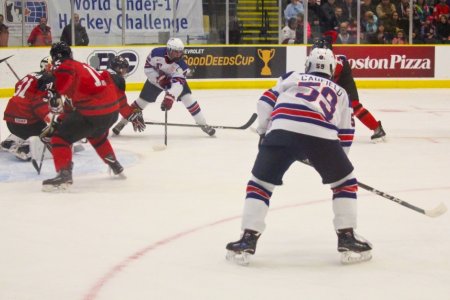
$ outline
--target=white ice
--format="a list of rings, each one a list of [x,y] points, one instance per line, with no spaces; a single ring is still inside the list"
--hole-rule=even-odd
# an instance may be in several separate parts
[[[110,138],[126,168],[127,180],[115,180],[106,173],[106,168],[87,145],[85,157],[75,155],[74,184],[70,193],[50,194],[41,192],[41,180],[55,176],[51,160],[45,160],[43,174],[37,175],[31,165],[9,158],[0,167],[29,174],[27,178],[0,182],[0,300],[44,300],[253,299],[375,299],[442,300],[450,299],[450,212],[433,219],[381,197],[360,189],[358,201],[359,205],[358,233],[374,243],[373,260],[364,264],[345,266],[340,264],[332,222],[331,193],[312,169],[302,164],[293,165],[283,179],[285,184],[275,190],[267,220],[267,229],[260,238],[257,250],[248,267],[233,265],[225,260],[225,244],[239,238],[241,215],[246,186],[257,150],[258,135],[252,130],[217,130],[217,138],[210,138],[198,128],[168,127],[168,149],[154,152],[152,146],[164,144],[164,126],[150,126],[140,135],[127,126],[121,136]],[[371,132],[357,120],[357,133],[350,155],[360,181],[422,208],[430,209],[442,202],[450,207],[450,89],[426,90],[409,89],[405,90],[360,90],[361,102],[382,122],[388,136],[387,143],[371,144]],[[261,90],[195,90],[194,94],[210,124],[238,126],[246,122],[255,109]],[[177,103],[169,113],[169,122],[194,123],[182,103]],[[147,120],[162,121],[164,116],[157,103],[147,107],[143,114]],[[1,126],[2,140],[9,134],[4,121]],[[91,169],[85,173],[76,171],[87,167],[87,160]],[[129,92],[130,102],[138,95]],[[5,98],[0,104],[2,113],[6,103]],[[9,157],[10,153],[0,152],[0,157]]]

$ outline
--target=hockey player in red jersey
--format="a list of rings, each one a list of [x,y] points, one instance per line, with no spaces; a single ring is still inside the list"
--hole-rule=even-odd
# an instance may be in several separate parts
[[[331,49],[313,49],[306,61],[306,74],[290,72],[280,77],[276,85],[261,96],[257,106],[259,123],[257,129],[262,138],[257,156],[252,169],[252,176],[248,183],[241,226],[243,233],[240,240],[226,244],[227,259],[242,264],[248,264],[250,255],[255,254],[257,242],[266,225],[265,221],[275,186],[281,185],[284,174],[296,160],[308,161],[320,175],[324,184],[329,184],[332,191],[332,204],[334,215],[333,223],[338,237],[337,249],[341,254],[341,263],[360,262],[371,259],[371,244],[357,236],[354,231],[357,224],[357,181],[353,173],[354,168],[347,155],[353,140],[354,128],[353,111],[346,91],[340,86],[330,80],[334,72],[335,59]]]
[[[134,131],[142,132],[146,126],[143,117],[141,108],[137,106],[135,102],[131,105],[128,104],[127,97],[125,93],[126,83],[125,78],[128,73],[129,69],[129,64],[127,60],[123,57],[119,55],[111,58],[108,63],[108,67],[107,71],[110,75],[116,87],[116,91],[118,95],[120,102],[120,115],[127,121],[132,123]]]
[[[154,48],[148,56],[145,64],[144,71],[147,77],[138,99],[133,102],[132,106],[142,110],[150,103],[154,103],[159,95],[164,92],[165,96],[161,104],[161,110],[166,111],[170,110],[175,101],[181,101],[194,119],[197,124],[200,125],[201,130],[210,136],[214,136],[216,130],[208,125],[199,104],[192,96],[192,92],[187,82],[186,76],[189,72],[189,68],[183,58],[184,50],[184,44],[179,38],[170,38],[165,47]],[[128,124],[129,120],[123,117],[120,122],[113,128],[113,133],[118,134]]]
[[[354,115],[368,128],[374,132],[371,138],[372,141],[377,142],[385,139],[386,134],[382,126],[381,121],[377,121],[371,113],[360,103],[357,88],[353,76],[351,68],[345,56],[336,54],[335,56],[336,60],[336,69],[333,75],[333,81],[337,83],[345,89],[349,96],[354,111]],[[321,39],[316,40],[311,48],[324,48],[332,50],[332,44],[328,36]]]
[[[11,134],[1,144],[1,148],[10,152],[20,159],[25,161],[30,159],[30,147],[28,139],[32,136],[39,136],[41,132],[47,125],[51,118],[46,97],[47,97],[47,92],[39,90],[38,85],[38,80],[47,72],[49,72],[51,65],[50,57],[46,57],[40,61],[40,71],[31,73],[27,75],[18,81],[15,86],[15,92],[13,96],[9,101],[4,112],[4,119]]]
[[[52,45],[50,52],[53,62],[53,71],[51,81],[53,85],[54,94],[49,101],[51,106],[58,106],[64,103],[64,112],[53,120],[49,127],[43,131],[43,136],[51,136],[52,153],[57,177],[43,181],[43,191],[51,191],[57,189],[65,189],[73,183],[72,176],[72,157],[71,144],[86,137],[103,161],[108,165],[116,175],[123,172],[123,168],[117,160],[112,147],[108,139],[108,130],[118,119],[119,102],[112,80],[107,72],[99,73],[89,65],[77,61],[73,59],[71,48],[64,42],[59,42]],[[41,86],[47,83],[42,79]]]

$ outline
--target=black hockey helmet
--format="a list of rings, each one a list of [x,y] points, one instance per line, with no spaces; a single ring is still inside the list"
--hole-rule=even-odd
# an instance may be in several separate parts
[[[318,39],[314,41],[312,48],[312,49],[319,48],[328,49],[332,50],[332,37],[330,36],[325,36],[323,37]]]
[[[51,55],[53,61],[68,59],[72,59],[73,57],[72,51],[70,47],[67,43],[63,42],[56,42],[58,43],[53,43],[50,52],[50,57]]]
[[[129,63],[127,59],[119,55],[117,56],[115,56],[109,59],[108,64],[108,68],[123,76],[125,76],[129,71]]]

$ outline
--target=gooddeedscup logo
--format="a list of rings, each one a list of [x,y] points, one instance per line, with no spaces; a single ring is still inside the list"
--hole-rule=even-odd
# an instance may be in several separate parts
[[[109,60],[115,56],[119,55],[123,57],[128,60],[129,64],[129,69],[128,76],[135,72],[139,63],[139,56],[135,51],[131,50],[123,50],[118,52],[111,50],[96,50],[89,55],[87,59],[87,63],[98,71],[102,71],[107,69]]]

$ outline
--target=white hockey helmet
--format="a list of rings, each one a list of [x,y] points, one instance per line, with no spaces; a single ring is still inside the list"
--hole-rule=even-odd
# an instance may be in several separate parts
[[[306,60],[305,69],[306,73],[318,73],[323,74],[327,76],[327,78],[331,78],[334,73],[336,64],[335,57],[333,53],[330,49],[318,48],[314,48],[310,53]]]
[[[52,58],[49,56],[45,57],[40,61],[40,68],[41,72],[45,71],[49,71],[51,67],[52,62]]]
[[[167,46],[167,53],[169,57],[172,61],[176,61],[182,58],[182,57],[184,53],[184,43],[178,38],[170,38],[167,43],[166,48]]]

